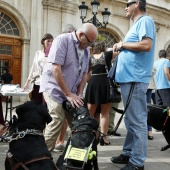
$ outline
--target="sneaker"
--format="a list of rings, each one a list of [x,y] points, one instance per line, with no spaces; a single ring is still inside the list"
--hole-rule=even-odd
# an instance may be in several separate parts
[[[53,151],[56,152],[63,152],[65,148],[64,144],[60,143],[62,144],[57,144],[54,149]]]
[[[129,162],[129,163],[119,170],[144,170],[144,166],[141,167],[133,165],[133,164]]]
[[[131,157],[127,156],[126,156],[122,154],[116,157],[112,157],[110,160],[114,163],[121,164],[127,164],[129,162],[129,158]]]

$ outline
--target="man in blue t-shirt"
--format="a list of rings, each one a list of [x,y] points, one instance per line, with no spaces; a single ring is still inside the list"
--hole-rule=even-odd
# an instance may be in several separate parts
[[[166,55],[167,55],[165,50],[160,50],[158,55],[160,59],[154,62],[154,68],[156,71],[155,76],[154,74],[154,78],[156,85],[156,90],[155,94],[156,100],[156,104],[161,105],[163,105],[170,106],[170,62],[167,58],[166,60]]]
[[[144,170],[144,162],[147,156],[147,139],[148,135],[147,128],[147,109],[146,94],[151,77],[154,58],[155,46],[155,40],[156,34],[155,25],[153,21],[149,16],[145,15],[146,9],[146,0],[128,0],[125,10],[128,18],[132,19],[133,23],[132,27],[130,29],[126,35],[123,41],[118,43],[114,44],[113,48],[114,52],[118,52],[118,60],[116,72],[115,79],[120,85],[123,102],[125,107],[133,83],[135,88],[133,89],[129,105],[125,113],[125,122],[127,133],[123,148],[123,153],[116,157],[112,157],[111,160],[114,163],[127,164],[120,170]]]

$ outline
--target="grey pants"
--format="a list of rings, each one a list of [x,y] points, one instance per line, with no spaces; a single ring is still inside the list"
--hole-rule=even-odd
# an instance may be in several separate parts
[[[51,115],[52,119],[52,121],[46,126],[44,134],[45,139],[47,146],[50,152],[51,151],[54,149],[57,138],[58,137],[62,126],[65,118],[66,118],[69,125],[71,125],[72,118],[71,117],[68,112],[67,112],[63,109],[62,104],[59,103],[51,98],[48,94],[44,92],[44,94],[43,92],[44,98],[47,104],[47,106],[49,110],[49,114]]]
[[[114,123],[115,115],[116,112],[113,108],[112,110],[112,106],[116,108],[118,108],[119,104],[120,103],[112,103],[109,114],[109,123],[108,132],[109,132],[113,131],[115,127]]]

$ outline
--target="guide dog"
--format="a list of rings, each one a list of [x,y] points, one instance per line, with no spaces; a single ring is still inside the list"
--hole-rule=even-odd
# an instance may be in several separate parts
[[[5,162],[5,170],[57,170],[57,169],[52,159],[51,153],[48,151],[43,134],[43,130],[45,129],[46,123],[48,123],[52,121],[52,119],[47,110],[45,106],[40,104],[36,102],[29,101],[21,105],[16,108],[17,120],[17,128],[16,128],[14,133],[13,134],[9,139],[9,150],[8,150]]]
[[[97,147],[99,140],[99,132],[98,130],[99,124],[97,120],[90,116],[89,112],[86,106],[82,106],[74,108],[72,106],[70,102],[66,100],[63,104],[64,109],[70,113],[68,114],[71,114],[73,119],[72,126],[71,136],[67,142],[65,150],[61,156],[59,158],[56,163],[57,167],[61,170],[70,169],[81,169],[81,167],[85,170],[90,170],[94,168],[94,170],[98,170],[97,151]],[[91,145],[91,151],[92,151],[88,156],[87,163],[86,161],[83,167],[82,164],[84,164],[80,161],[77,161],[73,159],[64,159],[68,151],[69,146],[82,149],[87,148]],[[92,152],[96,152],[96,155],[93,155]],[[94,158],[89,158],[92,156]]]
[[[163,134],[168,144],[168,145],[165,146],[161,148],[161,151],[168,150],[166,149],[170,148],[170,117],[169,119],[170,115],[170,110],[167,106],[163,106],[151,104],[149,104],[147,105],[148,111],[148,125],[150,125],[157,130],[162,131]]]

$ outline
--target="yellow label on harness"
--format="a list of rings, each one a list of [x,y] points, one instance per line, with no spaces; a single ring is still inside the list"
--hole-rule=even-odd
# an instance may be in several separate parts
[[[69,159],[72,159],[80,161],[85,161],[85,157],[86,157],[87,150],[83,149],[76,148],[72,147],[70,152],[68,156]]]

